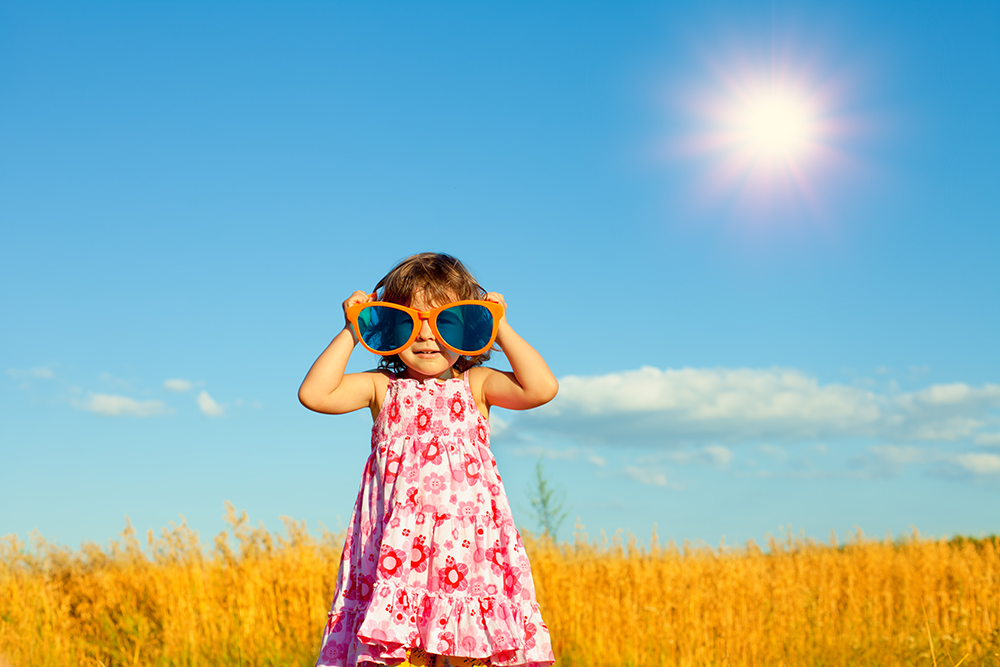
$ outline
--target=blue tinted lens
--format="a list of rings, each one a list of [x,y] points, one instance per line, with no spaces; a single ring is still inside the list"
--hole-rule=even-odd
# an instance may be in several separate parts
[[[362,309],[358,316],[358,327],[361,338],[367,346],[379,352],[390,352],[403,346],[409,338],[413,330],[413,321],[411,316],[402,310],[385,306],[372,306]]]
[[[438,314],[436,321],[437,330],[447,345],[461,352],[479,352],[490,344],[493,331],[493,321],[492,314],[489,309],[483,306],[474,304],[464,304],[446,309]]]

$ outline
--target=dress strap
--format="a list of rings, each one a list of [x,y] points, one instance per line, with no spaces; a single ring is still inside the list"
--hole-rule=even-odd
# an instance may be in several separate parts
[[[462,375],[464,391],[466,392],[470,398],[474,400],[474,396],[471,385],[469,381],[469,374],[471,369],[467,369]]]

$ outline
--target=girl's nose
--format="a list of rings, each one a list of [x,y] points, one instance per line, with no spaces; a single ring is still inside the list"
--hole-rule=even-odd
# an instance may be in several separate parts
[[[418,333],[417,340],[425,341],[428,340],[433,340],[434,338],[433,332],[429,324],[429,320],[423,319]]]

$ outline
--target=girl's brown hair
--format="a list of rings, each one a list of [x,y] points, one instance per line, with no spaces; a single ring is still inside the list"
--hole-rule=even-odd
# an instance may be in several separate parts
[[[425,304],[441,305],[458,300],[482,300],[486,292],[461,262],[451,255],[440,253],[420,253],[402,260],[375,286],[377,300],[409,306],[415,294],[421,293]],[[489,359],[491,351],[487,351],[474,357],[460,356],[453,367],[461,374],[470,368],[480,365]],[[401,375],[407,368],[398,355],[380,357],[379,367]]]

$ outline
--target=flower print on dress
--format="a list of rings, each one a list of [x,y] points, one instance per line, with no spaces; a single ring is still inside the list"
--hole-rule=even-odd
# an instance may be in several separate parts
[[[431,554],[430,549],[425,543],[425,537],[419,534],[413,541],[411,548],[410,564],[413,570],[417,572],[425,572],[428,566],[429,558]]]
[[[401,470],[402,466],[402,453],[389,452],[386,456],[385,474],[384,476],[386,483],[390,484],[395,481]]]
[[[416,620],[415,615],[411,614],[404,610],[400,609],[392,610],[392,621],[396,626],[415,623]]]
[[[346,643],[339,643],[335,641],[328,641],[323,647],[320,658],[324,663],[332,663],[345,653],[347,649]]]
[[[432,409],[422,406],[418,407],[417,413],[411,423],[414,433],[419,434],[424,434],[430,430],[433,417]]]
[[[398,576],[406,560],[406,554],[401,550],[392,548],[387,545],[383,544],[378,566],[378,571],[383,577],[390,578]]]
[[[387,417],[390,424],[395,424],[400,422],[401,418],[401,408],[397,398],[393,396],[393,399],[386,408],[387,412]]]
[[[442,462],[442,456],[441,445],[439,436],[435,436],[423,446],[421,453],[421,457],[424,463],[431,463],[439,466]]]
[[[463,471],[466,477],[470,479],[470,484],[474,483],[474,480],[478,480],[481,466],[480,461],[472,454],[466,454],[464,460]]]
[[[482,576],[477,576],[473,577],[469,577],[468,584],[467,595],[475,597],[483,597],[488,595],[487,590],[487,584],[485,578]]]
[[[525,641],[524,650],[532,649],[535,645],[535,641],[534,637],[537,632],[537,628],[534,624],[529,622],[524,625],[525,631]]]
[[[420,467],[417,465],[411,465],[406,467],[404,478],[408,483],[412,484],[417,483],[420,478]],[[413,447],[415,454],[419,446],[415,441]],[[405,452],[400,454],[405,457]]]
[[[456,392],[448,402],[448,406],[449,416],[452,423],[463,419],[466,406],[465,402],[462,397],[461,392]]]
[[[410,609],[410,600],[409,595],[405,589],[400,589],[396,591],[394,602],[394,608],[406,611]]]
[[[502,649],[505,649],[510,647],[512,643],[511,635],[503,630],[499,630],[494,633],[492,638],[495,647]]]
[[[342,624],[343,614],[335,614],[332,612],[328,612],[328,620],[325,628],[325,632],[329,633],[339,629]]]
[[[438,578],[439,586],[443,589],[445,593],[453,593],[466,590],[468,586],[467,577],[469,569],[466,564],[456,562],[453,556],[447,556],[446,561],[446,566],[438,571]]]
[[[481,597],[479,601],[481,615],[484,619],[493,617],[494,611],[495,599],[492,597]]]
[[[504,572],[503,567],[505,565],[504,554],[500,544],[499,540],[496,540],[493,547],[486,549],[486,560],[489,561],[492,570],[494,574],[502,576]]]
[[[470,634],[459,637],[458,644],[464,654],[474,654],[479,648],[475,635]]]
[[[521,592],[522,588],[519,578],[519,571],[505,562],[503,566],[504,588],[504,592],[506,596],[513,598]]]
[[[460,501],[458,505],[458,510],[457,512],[458,516],[466,517],[466,518],[478,515],[478,507],[474,502],[468,501]]]
[[[432,494],[440,494],[447,486],[447,478],[441,475],[431,472],[424,477],[423,489]]]
[[[395,643],[395,633],[390,620],[379,621],[370,632],[371,639],[384,643]]]
[[[447,632],[442,632],[436,648],[440,655],[454,655],[455,651],[455,639],[453,633]]]
[[[374,583],[374,576],[372,575],[359,573],[357,577],[350,580],[349,587],[345,593],[345,597],[364,603],[371,599]]]

